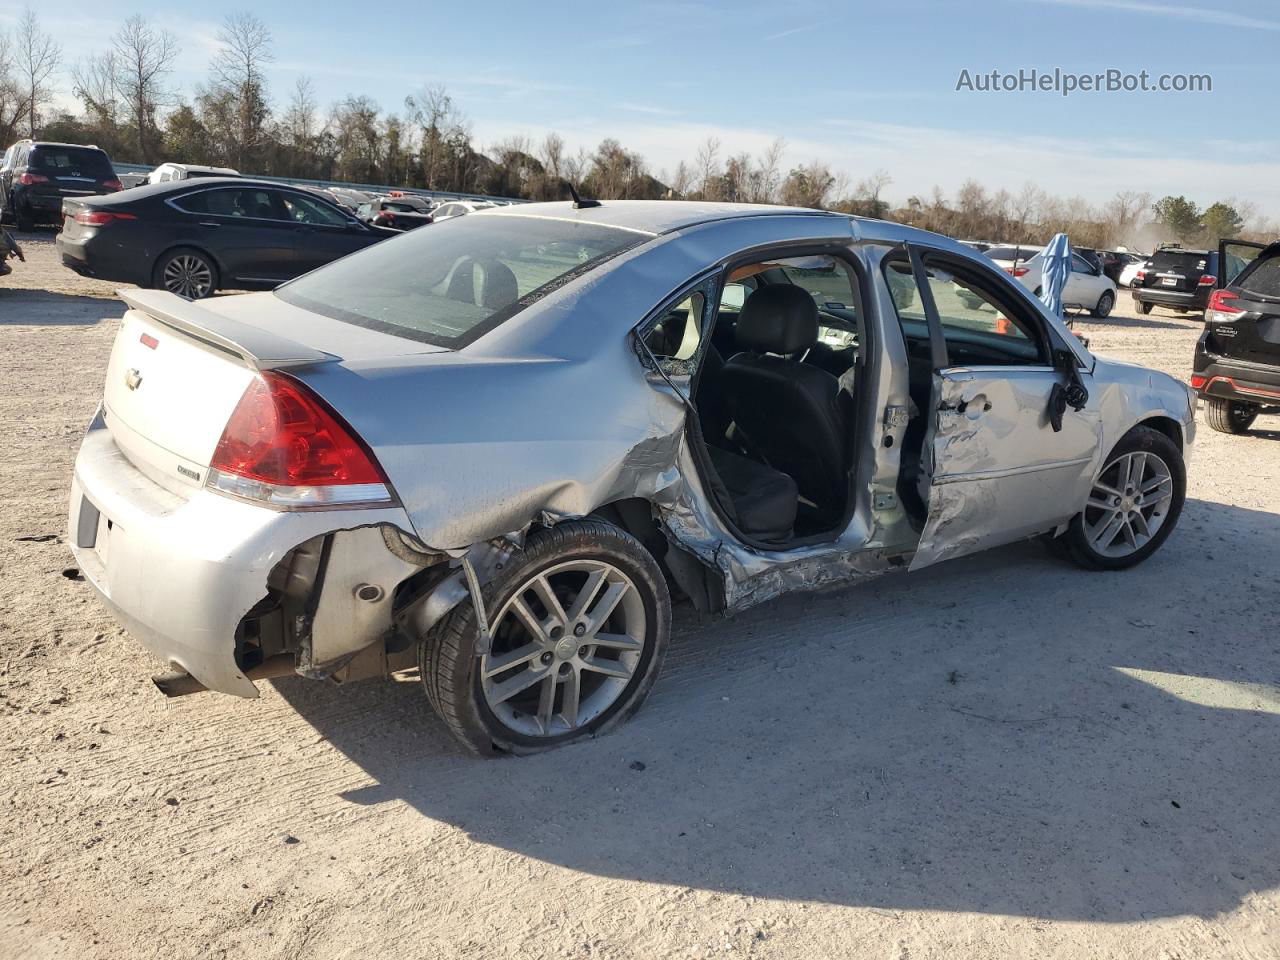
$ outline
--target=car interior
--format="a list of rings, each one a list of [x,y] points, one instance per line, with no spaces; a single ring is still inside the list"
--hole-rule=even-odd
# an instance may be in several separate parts
[[[856,375],[863,332],[859,317],[861,301],[857,275],[843,259],[824,255],[755,262],[732,269],[709,319],[704,293],[693,294],[665,314],[646,333],[646,344],[666,373],[692,376],[692,394],[704,479],[721,513],[746,540],[773,549],[838,533],[846,525],[851,504],[852,433]],[[711,330],[704,344],[702,330]]]

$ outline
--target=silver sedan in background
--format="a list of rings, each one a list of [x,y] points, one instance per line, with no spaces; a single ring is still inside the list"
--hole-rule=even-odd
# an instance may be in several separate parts
[[[672,598],[709,613],[738,611],[785,593],[850,583],[1033,537],[1089,569],[1118,570],[1149,557],[1173,531],[1185,497],[1185,462],[1194,437],[1193,399],[1185,385],[1161,373],[1096,357],[1020,285],[971,248],[909,227],[802,209],[689,202],[581,201],[484,210],[379,244],[268,292],[189,303],[163,291],[133,291],[108,364],[104,399],[77,457],[69,510],[73,549],[88,580],[138,641],[167,666],[155,682],[169,695],[208,690],[255,697],[255,679],[286,673],[346,682],[416,666],[430,701],[463,744],[478,752],[533,752],[604,732],[638,709],[657,677],[670,636]]]

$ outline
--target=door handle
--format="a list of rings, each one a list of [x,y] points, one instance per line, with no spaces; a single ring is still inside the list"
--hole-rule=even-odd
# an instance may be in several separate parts
[[[199,225],[207,227],[216,228],[221,226],[221,224],[217,222],[200,221]]]

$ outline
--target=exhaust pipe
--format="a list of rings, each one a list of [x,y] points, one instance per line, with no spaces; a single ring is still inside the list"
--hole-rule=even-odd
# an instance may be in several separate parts
[[[167,697],[173,698],[203,692],[207,692],[208,688],[187,672],[180,670],[174,670],[151,678],[157,689]],[[295,672],[295,660],[293,654],[280,654],[244,671],[245,676],[252,681],[287,675]]]

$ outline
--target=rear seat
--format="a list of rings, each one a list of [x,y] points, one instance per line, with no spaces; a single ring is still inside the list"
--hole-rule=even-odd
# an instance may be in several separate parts
[[[711,460],[733,512],[735,525],[744,533],[758,540],[781,542],[791,539],[798,506],[798,489],[794,480],[788,475],[739,455],[714,446],[706,446]]]

